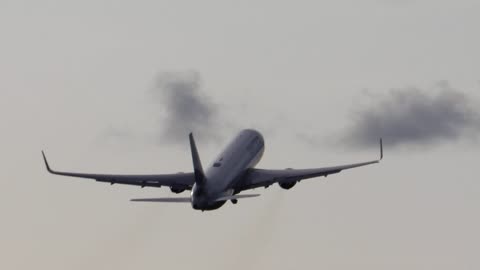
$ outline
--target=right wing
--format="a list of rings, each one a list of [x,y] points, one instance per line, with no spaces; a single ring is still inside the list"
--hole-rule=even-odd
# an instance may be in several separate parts
[[[246,175],[243,180],[235,188],[236,190],[241,191],[262,187],[267,187],[275,183],[281,183],[279,184],[288,183],[294,184],[297,182],[302,180],[324,176],[325,177],[329,175],[338,173],[344,170],[365,166],[378,163],[383,159],[383,146],[381,138],[380,141],[380,159],[364,162],[337,166],[308,169],[285,169],[281,170],[261,169],[252,168],[248,170]]]
[[[275,183],[288,183],[297,182],[302,180],[335,174],[347,169],[350,169],[373,164],[379,163],[379,160],[338,166],[309,169],[285,169],[281,170],[261,169],[250,169],[244,179],[236,188],[236,189],[241,191],[261,187],[267,187]]]
[[[47,170],[52,174],[73,177],[93,179],[99,182],[105,182],[113,184],[119,184],[134,185],[144,187],[146,186],[151,187],[156,187],[167,186],[179,190],[191,190],[195,182],[195,178],[193,173],[164,174],[160,175],[127,175],[105,174],[97,174],[79,173],[67,172],[53,171],[50,167],[43,151],[42,153]]]

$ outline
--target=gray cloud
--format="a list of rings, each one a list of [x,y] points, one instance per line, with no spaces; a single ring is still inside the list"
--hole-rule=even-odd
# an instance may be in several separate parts
[[[344,138],[349,144],[357,147],[370,146],[377,143],[377,138],[382,136],[389,146],[410,145],[429,145],[441,142],[454,141],[465,138],[476,138],[480,133],[480,112],[475,108],[474,103],[466,94],[454,89],[446,82],[440,82],[430,91],[428,91],[412,87],[408,88],[394,89],[385,94],[379,95],[368,95],[369,104],[363,107],[358,106],[352,117],[353,123],[347,130],[347,134]]]
[[[194,132],[196,136],[208,141],[219,137],[219,133],[215,132],[222,128],[219,124],[218,106],[202,91],[202,85],[200,75],[196,72],[165,72],[158,76],[154,90],[155,101],[159,103],[164,113],[161,125],[163,127],[162,134],[163,139],[173,142],[185,143],[188,132]]]

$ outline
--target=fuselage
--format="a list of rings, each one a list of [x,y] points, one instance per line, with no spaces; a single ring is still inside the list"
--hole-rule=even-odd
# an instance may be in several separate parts
[[[237,192],[234,188],[239,181],[242,181],[248,169],[255,167],[263,155],[265,146],[263,137],[257,130],[247,129],[241,131],[227,146],[221,153],[212,163],[205,172],[205,182],[201,185],[194,184],[191,195],[192,208],[199,210],[213,210],[219,208],[226,202],[225,200],[217,201],[219,198],[231,196]]]

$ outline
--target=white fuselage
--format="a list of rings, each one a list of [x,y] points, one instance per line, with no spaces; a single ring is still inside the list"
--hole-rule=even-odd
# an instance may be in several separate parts
[[[221,153],[208,168],[205,173],[206,180],[204,184],[200,186],[195,184],[192,190],[191,196],[192,206],[194,209],[205,210],[211,210],[221,207],[226,201],[216,201],[220,198],[233,195],[235,191],[234,187],[238,182],[242,180],[247,170],[254,167],[260,160],[264,152],[264,141],[263,136],[257,131],[249,129],[241,131]]]

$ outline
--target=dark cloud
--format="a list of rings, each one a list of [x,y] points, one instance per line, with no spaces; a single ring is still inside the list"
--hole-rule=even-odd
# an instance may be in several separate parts
[[[202,91],[202,85],[200,75],[196,72],[166,72],[158,75],[154,92],[155,99],[164,113],[164,117],[161,121],[162,131],[162,138],[174,142],[184,143],[189,132],[194,132],[196,136],[208,141],[218,137],[219,123],[218,107],[212,102],[211,98]]]
[[[399,89],[392,89],[388,93],[380,95],[368,95],[369,105],[358,107],[352,117],[353,123],[347,130],[345,140],[352,145],[360,147],[376,144],[379,137],[383,137],[389,146],[410,145],[429,145],[441,142],[454,141],[468,137],[475,138],[480,134],[480,113],[469,96],[453,88],[446,82],[440,82],[429,91],[412,87]]]

